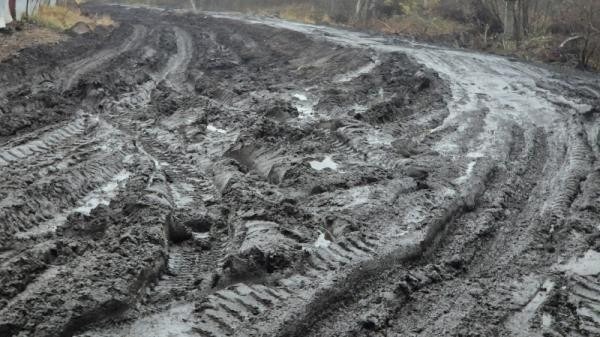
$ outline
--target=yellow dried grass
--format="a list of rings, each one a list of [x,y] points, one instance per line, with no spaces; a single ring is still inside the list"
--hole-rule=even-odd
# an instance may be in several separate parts
[[[115,22],[110,17],[106,15],[95,17],[90,17],[83,15],[79,9],[63,6],[40,6],[36,13],[30,18],[32,21],[42,26],[58,30],[65,30],[72,27],[79,22],[83,22],[89,25],[93,29],[98,26],[115,26]]]

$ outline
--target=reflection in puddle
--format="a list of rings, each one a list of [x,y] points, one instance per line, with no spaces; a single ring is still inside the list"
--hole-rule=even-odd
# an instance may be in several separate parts
[[[194,188],[191,184],[185,183],[176,183],[171,185],[171,190],[173,197],[175,203],[177,207],[182,208],[194,202],[193,198],[189,195],[194,192]]]
[[[467,166],[467,168],[465,174],[462,176],[457,178],[455,181],[456,184],[463,184],[467,182],[470,179],[473,172],[473,170],[476,164],[476,161],[471,161]]]
[[[123,187],[124,184],[131,174],[127,171],[123,170],[116,175],[110,182],[103,186],[98,190],[92,192],[82,199],[83,205],[73,210],[75,212],[81,213],[85,215],[90,215],[91,211],[100,205],[109,205],[111,200],[115,197],[118,189]]]
[[[143,337],[147,336],[160,337],[171,337],[196,336],[193,330],[192,320],[194,305],[190,303],[181,303],[173,306],[165,311],[139,318],[132,322],[119,327],[105,330],[97,330],[78,335],[78,337]]]
[[[563,265],[559,266],[560,270],[567,272],[567,274],[576,274],[582,276],[589,276],[596,275],[600,274],[600,253],[593,250],[588,250],[584,256],[579,258],[575,258]]]
[[[314,244],[316,248],[328,248],[331,243],[331,241],[327,240],[324,233],[321,233]]]
[[[119,190],[123,188],[131,174],[127,170],[122,170],[106,184],[91,192],[78,202],[78,207],[68,209],[53,217],[53,218],[26,232],[17,234],[17,238],[32,238],[41,236],[56,232],[57,228],[63,225],[67,220],[68,216],[76,212],[89,216],[92,210],[101,205],[109,205],[111,200],[116,197]]]
[[[513,332],[513,336],[520,337],[525,337],[532,336],[532,333],[530,325],[532,320],[541,306],[547,299],[551,292],[554,288],[555,284],[551,279],[547,279],[537,290],[534,295],[525,306],[507,321],[507,327]],[[551,316],[544,313],[542,316],[542,321],[543,325],[547,324],[551,324]]]
[[[294,98],[293,106],[297,109],[300,114],[299,118],[303,119],[304,118],[312,117],[314,111],[314,107],[315,103],[311,100],[305,94],[301,93],[295,93],[291,96]]]
[[[294,96],[292,97],[294,97],[301,101],[307,101],[308,99],[306,95],[300,93],[296,93],[292,95]]]
[[[337,170],[338,164],[334,162],[331,156],[327,156],[321,161],[310,161],[310,164],[313,169],[320,171],[326,169]]]
[[[226,130],[220,129],[211,124],[208,124],[206,128],[207,130],[211,132],[215,132],[223,134],[227,133],[226,132]]]
[[[381,62],[377,57],[376,59],[359,68],[355,70],[339,76],[335,78],[335,82],[341,83],[345,82],[349,82],[361,76],[362,75],[370,73],[373,70],[378,66],[379,66]]]
[[[371,145],[378,145],[391,146],[392,142],[393,142],[394,138],[393,136],[379,131],[375,131],[375,132],[368,134],[366,139],[370,146]]]
[[[204,233],[197,232],[193,232],[192,235],[194,240],[198,240],[209,239],[211,235],[210,236],[210,232],[202,232]]]
[[[546,329],[548,329],[551,327],[553,320],[552,316],[548,313],[544,313],[542,316],[542,327]]]

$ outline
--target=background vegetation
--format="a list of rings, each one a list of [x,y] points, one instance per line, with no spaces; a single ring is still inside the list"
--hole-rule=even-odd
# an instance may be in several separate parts
[[[55,30],[61,31],[69,29],[79,22],[86,23],[92,30],[97,26],[111,26],[115,24],[109,16],[91,16],[83,15],[80,9],[81,0],[17,0],[16,5],[15,21],[10,24],[8,30],[15,28],[22,29],[24,23],[29,23],[42,28],[49,28]],[[10,15],[5,12],[4,15]],[[30,24],[29,28],[33,28]]]
[[[600,0],[190,0],[190,5],[198,9],[248,11],[279,16],[283,18],[311,23],[337,24],[370,29],[427,41],[447,43],[459,47],[464,47],[515,55],[529,59],[565,63],[576,67],[600,70]],[[164,5],[165,0],[150,0]],[[180,4],[187,1],[170,0]]]

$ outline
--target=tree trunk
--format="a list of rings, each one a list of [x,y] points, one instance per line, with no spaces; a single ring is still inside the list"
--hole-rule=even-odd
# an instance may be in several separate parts
[[[529,31],[529,15],[530,1],[528,0],[520,0],[521,5],[520,8],[521,30],[523,34],[523,36],[528,36],[530,32]]]
[[[9,8],[10,14],[14,22],[15,21],[17,20],[16,13],[16,0],[9,0]]]
[[[357,21],[362,22],[367,22],[370,17],[371,4],[371,0],[358,0],[357,3],[356,8],[356,12],[355,14]]]
[[[515,4],[516,0],[505,0],[504,27],[504,40],[507,41],[514,40],[516,32],[515,21],[516,21]]]

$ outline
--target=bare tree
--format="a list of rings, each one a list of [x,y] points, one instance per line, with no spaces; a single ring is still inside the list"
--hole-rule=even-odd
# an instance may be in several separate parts
[[[587,68],[590,64],[592,60],[600,57],[600,27],[600,4],[595,0],[568,0],[560,13],[563,26],[572,27],[573,31],[571,36],[563,41],[559,47],[562,49],[571,44],[575,43],[579,43],[578,67]]]

